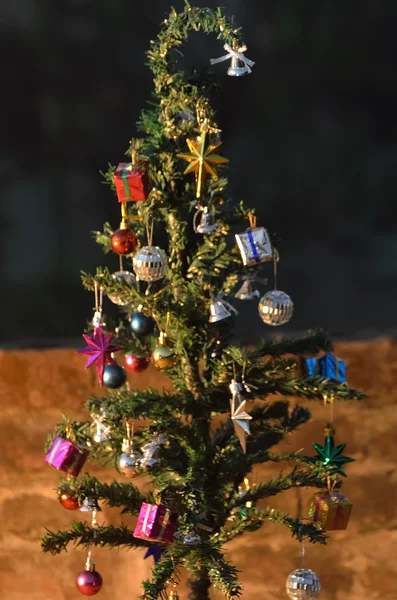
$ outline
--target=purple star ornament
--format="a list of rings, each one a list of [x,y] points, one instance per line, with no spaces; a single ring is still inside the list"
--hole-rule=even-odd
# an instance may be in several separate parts
[[[144,556],[144,559],[149,558],[147,557],[153,556],[153,557],[155,564],[160,560],[162,552],[162,550],[161,546],[154,544],[150,544]]]
[[[114,333],[104,334],[101,325],[95,329],[93,336],[83,334],[83,337],[88,345],[84,348],[78,350],[78,354],[85,354],[89,356],[86,366],[86,369],[95,364],[97,371],[99,383],[102,388],[104,369],[106,364],[117,364],[110,354],[120,349],[120,346],[116,345],[110,343],[114,335]]]

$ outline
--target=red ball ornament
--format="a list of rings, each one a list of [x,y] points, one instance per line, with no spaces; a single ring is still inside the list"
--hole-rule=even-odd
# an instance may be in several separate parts
[[[136,247],[137,243],[137,239],[134,233],[130,229],[126,228],[120,228],[113,233],[111,240],[111,244],[113,251],[118,254],[123,255],[130,254]]]
[[[135,357],[131,355],[125,355],[125,362],[126,368],[130,371],[134,373],[139,373],[145,371],[148,367],[150,363],[150,357]]]
[[[95,595],[101,590],[103,583],[102,577],[98,571],[92,570],[85,570],[81,571],[77,577],[76,584],[79,591],[82,595],[91,596]]]
[[[80,507],[78,498],[65,493],[59,496],[59,501],[60,503],[65,509],[70,510],[76,510]]]

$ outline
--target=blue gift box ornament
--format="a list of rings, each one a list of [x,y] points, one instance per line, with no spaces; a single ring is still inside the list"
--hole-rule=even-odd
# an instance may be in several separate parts
[[[346,383],[346,366],[344,361],[330,354],[326,354],[319,358],[311,358],[305,359],[307,374],[310,377],[319,376],[325,379],[330,379],[342,383]]]

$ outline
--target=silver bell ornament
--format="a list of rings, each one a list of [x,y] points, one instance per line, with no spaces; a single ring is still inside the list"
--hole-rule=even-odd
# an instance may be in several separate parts
[[[210,306],[210,312],[209,323],[215,323],[231,316],[233,311],[238,316],[238,311],[227,301],[223,299],[222,294],[220,294],[212,300]]]
[[[241,300],[251,300],[260,297],[260,292],[256,289],[255,280],[253,279],[246,279],[235,295],[235,298]]]
[[[141,471],[140,462],[142,455],[141,453],[135,450],[132,439],[132,433],[129,424],[127,424],[127,436],[123,439],[122,448],[122,453],[117,460],[117,469],[127,478],[131,478],[139,475]]]
[[[231,46],[227,43],[225,43],[224,48],[227,52],[227,54],[219,58],[210,60],[211,65],[212,65],[231,59],[231,65],[228,69],[227,73],[229,76],[233,76],[238,77],[247,74],[251,73],[253,67],[255,63],[249,59],[243,54],[247,49],[245,45],[237,48],[236,45]]]
[[[266,293],[261,299],[258,306],[259,314],[262,320],[267,324],[271,326],[278,326],[286,324],[292,318],[294,306],[292,299],[285,292],[278,290],[273,290]]]
[[[123,271],[116,271],[111,277],[119,283],[124,283],[132,287],[135,285],[136,281],[134,274],[127,271],[121,270]],[[123,293],[112,293],[108,295],[109,300],[115,304],[121,306],[125,306],[130,302],[127,300],[125,300]]]
[[[82,512],[91,512],[89,513],[97,512],[101,511],[101,508],[100,508],[96,499],[92,497],[88,497],[86,498],[85,498],[80,508],[81,513]]]
[[[150,283],[161,279],[165,277],[167,269],[168,261],[165,251],[158,247],[149,245],[141,248],[137,251],[133,259],[133,263],[134,269],[137,279]]]
[[[209,234],[215,231],[218,226],[215,220],[215,216],[214,212],[210,210],[208,206],[203,207],[199,206],[194,216],[193,221],[193,228],[195,233],[205,234]]]
[[[102,422],[98,419],[94,418],[94,422],[96,426],[95,434],[93,436],[93,441],[98,444],[104,443],[104,442],[108,441],[111,437],[111,427],[107,426]]]
[[[286,583],[286,593],[291,600],[317,599],[319,596],[321,589],[320,581],[317,575],[311,569],[300,568],[289,574]]]
[[[141,448],[143,455],[140,461],[140,466],[143,468],[152,467],[156,465],[160,462],[159,454],[161,446],[168,442],[167,438],[161,434],[154,434],[152,441],[146,444]]]

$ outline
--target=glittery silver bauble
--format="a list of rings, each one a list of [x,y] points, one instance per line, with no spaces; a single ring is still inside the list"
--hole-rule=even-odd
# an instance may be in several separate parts
[[[265,323],[272,326],[279,326],[288,322],[291,318],[293,314],[293,310],[294,306],[291,298],[285,293],[279,290],[273,290],[266,293],[260,300],[258,308],[260,316]]]
[[[286,583],[286,590],[288,597],[292,600],[301,600],[309,598],[318,598],[321,588],[320,581],[317,575],[310,569],[302,569],[297,569],[289,574]]]
[[[135,275],[127,271],[118,271],[113,274],[112,278],[116,280],[117,282],[122,284],[124,282],[130,286],[133,287],[136,281]],[[115,293],[111,294],[108,294],[108,298],[114,303],[118,305],[123,306],[128,305],[129,301],[125,299],[123,293]]]
[[[166,275],[168,260],[165,251],[156,246],[144,246],[137,251],[133,259],[133,264],[137,279],[148,282],[153,282],[161,279]]]
[[[141,470],[140,462],[142,455],[131,446],[121,454],[118,459],[117,463],[119,471],[127,478],[131,478],[139,474]]]

